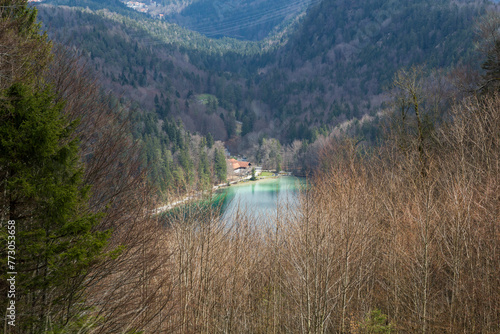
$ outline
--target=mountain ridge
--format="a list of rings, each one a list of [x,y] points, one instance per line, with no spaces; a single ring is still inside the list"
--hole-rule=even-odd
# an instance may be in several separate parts
[[[148,108],[155,109],[153,98],[158,94],[159,110],[169,109],[169,117],[180,117],[190,131],[205,133],[203,118],[208,117],[219,124],[225,123],[226,132],[235,135],[231,119],[245,123],[245,134],[254,134],[240,143],[243,148],[262,135],[276,137],[285,142],[297,139],[314,141],[316,131],[321,128],[323,132],[341,123],[375,112],[385,100],[382,94],[398,68],[426,63],[429,68],[450,67],[471,58],[473,33],[471,28],[475,19],[484,13],[488,3],[481,1],[433,1],[423,0],[409,4],[372,0],[362,4],[341,0],[325,0],[310,8],[295,31],[273,49],[265,49],[266,42],[246,42],[229,39],[210,39],[159,21],[116,16],[116,23],[109,22],[105,25],[121,24],[124,40],[121,46],[110,46],[115,44],[108,31],[87,31],[84,38],[76,21],[68,22],[56,18],[70,15],[41,10],[44,22],[53,27],[58,40],[62,40],[62,36],[71,32],[73,45],[79,41],[81,49],[87,50],[107,83],[119,90],[121,86],[129,95]],[[212,95],[217,102],[216,108],[198,104],[192,99],[204,94]],[[96,16],[97,12],[84,13],[88,19],[84,26],[89,25],[91,20],[107,20]],[[115,57],[108,56],[116,47],[121,49]],[[168,34],[176,38],[169,41]]]

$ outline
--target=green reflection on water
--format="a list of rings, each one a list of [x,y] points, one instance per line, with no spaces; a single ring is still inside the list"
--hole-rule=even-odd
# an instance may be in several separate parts
[[[261,180],[254,182],[248,182],[221,189],[218,193],[226,196],[224,203],[222,205],[222,212],[225,218],[229,218],[238,209],[243,211],[255,217],[263,218],[275,217],[278,203],[281,205],[293,203],[297,201],[296,195],[298,190],[305,182],[303,179],[292,177],[280,177]]]

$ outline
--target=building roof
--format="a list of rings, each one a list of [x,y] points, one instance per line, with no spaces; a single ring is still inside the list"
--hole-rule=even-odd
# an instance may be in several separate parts
[[[240,169],[244,168],[245,169],[252,165],[251,164],[251,163],[243,161],[239,161],[235,159],[229,159],[228,162],[232,164],[232,168],[236,170],[236,169]]]

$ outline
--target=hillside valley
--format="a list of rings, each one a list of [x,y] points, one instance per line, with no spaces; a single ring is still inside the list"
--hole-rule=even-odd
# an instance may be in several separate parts
[[[178,135],[169,134],[165,125],[182,126],[182,131],[222,141],[232,154],[246,155],[259,164],[271,168],[283,164],[292,169],[306,171],[317,163],[317,153],[322,144],[310,145],[334,132],[347,132],[373,145],[380,137],[381,112],[388,102],[393,78],[398,69],[419,66],[429,72],[438,70],[446,72],[455,66],[474,64],[473,25],[491,4],[483,1],[421,1],[404,4],[374,0],[359,4],[341,0],[327,0],[311,3],[307,11],[287,33],[278,32],[258,41],[235,39],[226,36],[215,39],[154,17],[147,17],[117,1],[97,2],[85,0],[84,7],[68,7],[71,3],[60,0],[52,0],[39,5],[39,16],[53,39],[76,50],[95,71],[104,87],[132,105],[133,110],[139,110],[134,137],[142,139],[147,148],[145,158],[149,165],[156,166],[153,175],[163,187],[180,183],[166,180],[173,177],[163,161],[172,160],[173,165],[183,165],[184,174],[190,174],[188,164],[179,162]],[[188,2],[183,10],[204,2]],[[199,165],[195,156],[194,166]]]
[[[229,140],[235,133],[226,119],[232,118],[246,125],[242,137],[248,134],[265,135],[278,138],[281,142],[290,142],[295,139],[314,139],[313,131],[330,129],[345,121],[375,112],[387,98],[383,94],[390,86],[394,74],[399,68],[422,64],[429,69],[446,69],[458,64],[467,64],[472,60],[473,36],[472,23],[485,11],[487,4],[481,1],[421,1],[398,5],[377,0],[357,5],[348,1],[326,0],[311,7],[295,31],[288,34],[286,40],[270,48],[266,47],[266,41],[248,42],[225,38],[213,40],[172,25],[149,19],[112,13],[108,11],[84,12],[76,8],[40,8],[40,17],[56,40],[72,45],[90,58],[106,85],[116,92],[122,92],[148,109],[157,109],[160,116],[180,117],[188,130],[206,134],[211,131],[220,140]],[[204,106],[206,93],[218,102],[212,113]],[[249,144],[243,143],[241,149],[245,149]]]

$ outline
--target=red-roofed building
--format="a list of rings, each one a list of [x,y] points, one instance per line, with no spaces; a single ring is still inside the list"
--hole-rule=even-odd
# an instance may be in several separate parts
[[[236,174],[241,173],[241,171],[244,171],[248,169],[251,165],[251,163],[249,162],[243,161],[239,161],[235,159],[229,159],[228,161],[231,165],[233,169]]]

